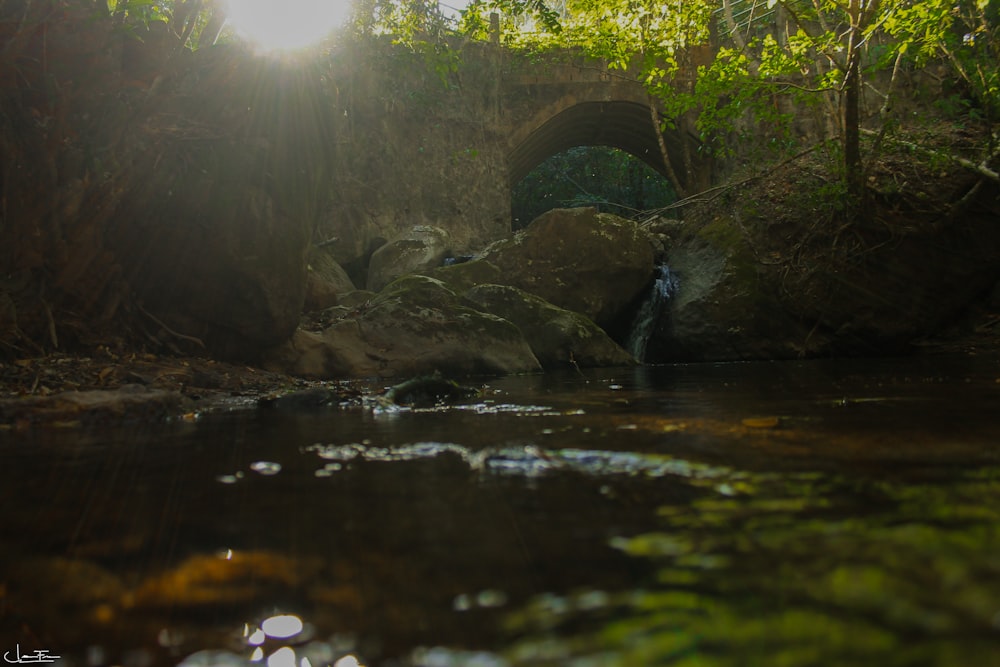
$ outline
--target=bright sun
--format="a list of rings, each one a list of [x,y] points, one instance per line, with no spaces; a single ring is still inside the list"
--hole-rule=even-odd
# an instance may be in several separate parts
[[[263,50],[290,50],[306,47],[319,42],[333,30],[343,24],[352,8],[350,0],[228,0],[228,21],[235,31]]]

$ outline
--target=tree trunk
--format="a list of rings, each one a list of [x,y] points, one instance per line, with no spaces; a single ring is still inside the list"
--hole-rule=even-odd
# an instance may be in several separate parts
[[[678,198],[684,198],[687,194],[686,184],[680,180],[672,164],[662,131],[657,110],[655,99],[651,94],[647,96],[649,106],[652,126],[658,142],[658,145],[665,168],[668,179],[673,187]]]
[[[850,0],[849,13],[851,23],[844,86],[843,131],[844,175],[848,193],[854,203],[860,206],[864,188],[864,173],[860,148],[860,103],[861,81],[860,62],[862,33],[861,24],[861,0]]]

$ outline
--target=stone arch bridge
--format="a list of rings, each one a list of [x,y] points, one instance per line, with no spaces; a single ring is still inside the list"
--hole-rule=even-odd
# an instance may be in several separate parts
[[[363,266],[367,254],[384,241],[402,236],[415,226],[435,226],[449,231],[455,253],[473,252],[510,232],[511,188],[545,159],[575,146],[594,145],[616,147],[637,157],[665,176],[667,172],[646,90],[635,78],[591,60],[571,56],[533,60],[490,44],[465,45],[457,69],[443,77],[424,61],[396,49],[362,54],[345,52],[334,54],[336,162],[330,235],[339,238],[337,259],[346,266]],[[684,136],[673,130],[661,136],[678,179],[688,189],[710,184],[713,165],[683,160]],[[682,73],[678,78],[681,86],[691,79]]]
[[[500,76],[501,130],[506,137],[507,163],[510,185],[515,184],[548,157],[573,147],[585,145],[614,147],[632,154],[666,177],[667,171],[657,134],[661,118],[650,109],[651,102],[645,88],[626,72],[611,70],[599,63],[577,60],[528,68],[524,66],[503,69]],[[690,176],[684,172],[679,150],[680,136],[668,130],[662,137],[679,178],[686,179]]]

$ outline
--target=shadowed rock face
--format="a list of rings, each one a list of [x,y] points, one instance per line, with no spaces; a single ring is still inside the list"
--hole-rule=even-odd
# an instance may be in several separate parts
[[[131,226],[120,233],[122,255],[128,257],[128,274],[147,311],[174,331],[201,339],[210,350],[223,357],[247,357],[287,339],[297,326],[305,295],[307,274],[305,256],[309,240],[309,227],[301,220],[295,220],[276,209],[272,196],[262,190],[250,189],[239,203],[226,211],[211,183],[193,185],[187,195],[149,214],[143,224]]]
[[[667,262],[679,285],[650,343],[646,360],[656,362],[780,359],[825,356],[902,355],[975,310],[995,286],[1000,272],[1000,229],[996,224],[996,196],[985,189],[968,201],[961,217],[952,217],[953,206],[947,201],[950,192],[970,192],[976,177],[957,169],[948,174],[910,161],[905,169],[925,169],[938,187],[939,199],[914,200],[901,195],[874,202],[868,215],[819,217],[811,210],[805,172],[786,169],[755,185],[750,192],[702,212],[694,210],[668,244]],[[896,177],[888,164],[873,173],[873,188]]]
[[[499,268],[503,283],[536,295],[557,306],[583,314],[605,329],[613,329],[650,282],[654,272],[654,255],[648,236],[633,222],[607,214],[601,214],[592,208],[553,210],[541,216],[512,238],[495,243],[484,251],[483,257]]]
[[[720,360],[724,361],[761,358],[787,358],[797,356],[796,344],[807,336],[808,332],[786,309],[774,284],[759,277],[757,263],[748,246],[734,239],[732,245],[725,245],[717,237],[692,234],[677,241],[668,251],[670,272],[677,278],[678,288],[657,323],[648,342],[645,360],[650,362]]]
[[[142,31],[133,38],[83,4],[30,3],[38,18],[25,23],[25,37],[36,31],[46,38],[22,40],[7,57],[22,64],[11,86],[3,85],[2,116],[12,120],[0,132],[0,144],[18,168],[5,171],[4,223],[0,226],[0,275],[17,274],[18,281],[0,287],[0,338],[20,330],[58,350],[120,342],[248,360],[291,335],[298,322],[306,284],[305,252],[317,218],[320,201],[313,186],[326,179],[326,118],[309,112],[318,108],[326,92],[299,85],[313,78],[317,69],[256,60],[238,47],[221,47],[169,57],[153,34]],[[55,92],[43,107],[31,98],[50,88]],[[31,112],[50,114],[46,124],[29,122]],[[31,283],[40,280],[46,285],[44,302]],[[16,307],[13,328],[8,303]]]
[[[355,291],[355,287],[351,279],[343,268],[333,259],[332,255],[323,248],[311,246],[307,255],[308,265],[308,272],[304,308],[305,313],[325,309],[339,304],[341,295]]]
[[[300,331],[287,343],[270,355],[267,365],[301,375],[315,377],[400,377],[437,371],[449,375],[500,374],[541,370],[540,365],[520,330],[507,320],[478,310],[438,281],[428,277],[412,275],[396,280],[363,307],[356,316],[340,320],[319,334]]]

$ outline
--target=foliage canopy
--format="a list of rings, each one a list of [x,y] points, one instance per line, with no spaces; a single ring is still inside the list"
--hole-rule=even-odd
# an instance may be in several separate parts
[[[993,129],[1000,107],[1000,3],[992,0],[595,0],[474,0],[449,29],[472,39],[497,39],[510,48],[554,52],[572,47],[645,84],[664,126],[678,127],[697,142],[690,149],[704,155],[733,150],[734,139],[759,139],[761,125],[771,129],[769,147],[785,151],[799,149],[793,129],[806,108],[820,108],[829,124],[829,138],[837,140],[844,186],[861,205],[865,170],[897,120],[894,105],[904,72],[933,65],[945,67],[958,84],[950,92],[956,104],[984,122],[982,165],[987,164],[997,150]],[[864,131],[862,100],[865,95],[882,101],[875,140],[866,144],[867,156],[862,154]],[[678,77],[684,68],[697,70],[693,82]],[[377,0],[376,4],[407,5],[390,0]]]
[[[981,165],[986,166],[997,150],[994,128],[1000,107],[1000,1],[986,0],[472,0],[456,19],[436,0],[354,0],[353,19],[346,33],[361,37],[384,33],[420,52],[442,72],[456,67],[455,38],[501,41],[507,48],[553,53],[569,49],[586,54],[646,85],[658,124],[678,129],[693,140],[683,149],[700,157],[740,150],[740,139],[760,143],[761,126],[768,128],[767,148],[785,151],[800,149],[793,128],[803,121],[803,110],[820,108],[829,126],[827,134],[838,143],[844,187],[861,204],[866,167],[898,120],[894,106],[903,72],[933,64],[946,69],[957,84],[951,91],[954,104],[984,123]],[[224,24],[224,7],[215,0],[108,0],[108,12],[124,27],[162,22],[182,47],[193,48],[218,40]],[[863,96],[882,99],[880,121],[863,156]],[[685,195],[680,178],[671,178],[678,194]],[[665,146],[661,146],[668,173],[672,170]],[[679,76],[684,71],[696,71],[694,79]],[[694,158],[684,155],[684,167]]]

